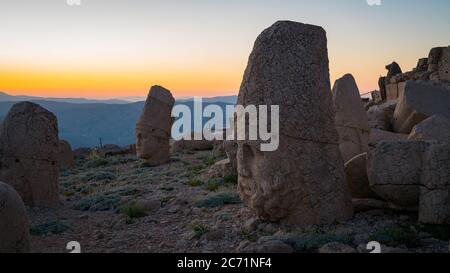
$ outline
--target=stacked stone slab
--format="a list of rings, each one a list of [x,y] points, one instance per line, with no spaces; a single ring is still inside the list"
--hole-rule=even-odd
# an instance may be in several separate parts
[[[62,169],[70,169],[74,167],[75,166],[75,162],[73,153],[72,149],[70,145],[67,141],[63,140],[60,140],[59,144],[58,161],[59,167]]]
[[[4,120],[0,138],[0,153],[1,157],[0,172],[0,179],[13,186],[27,205],[43,207],[54,206],[59,203],[58,166],[58,159],[59,145],[57,121],[56,117],[50,112],[36,104],[28,102],[22,102],[14,105]]]
[[[367,115],[362,101],[360,97],[360,93],[355,80],[351,74],[348,74],[337,80],[333,88],[333,98],[335,110],[336,111],[335,124],[339,135],[340,149],[342,155],[345,162],[358,155],[368,151],[369,132],[370,132]]]
[[[262,219],[301,226],[348,220],[352,215],[352,207],[351,198],[345,182],[345,174],[343,168],[343,162],[338,145],[338,137],[334,124],[335,113],[333,109],[329,78],[326,33],[321,27],[286,21],[280,21],[264,31],[257,39],[249,59],[238,97],[238,105],[279,105],[280,113],[280,143],[277,151],[271,152],[261,152],[261,141],[238,141],[237,161],[238,165],[238,190],[243,201]],[[246,117],[238,112],[237,122],[242,121]]]
[[[29,222],[24,204],[18,193],[13,188],[7,184],[0,182],[0,253],[23,253],[29,251]]]
[[[393,133],[393,132],[383,130],[375,129],[371,129],[369,141],[369,146],[384,141],[392,141],[407,140],[409,136],[408,134]]]
[[[374,192],[385,200],[390,202],[400,207],[413,209],[417,207],[419,198],[419,190],[421,170],[423,159],[423,154],[430,144],[424,142],[408,141],[390,141],[388,142],[379,142],[368,154],[367,169],[370,186]]]
[[[374,192],[388,202],[394,207],[414,210],[418,209],[419,213],[419,221],[428,224],[450,224],[450,173],[450,143],[437,141],[408,141],[386,142],[380,143],[370,150],[368,158],[368,174],[370,186]]]
[[[450,142],[450,120],[440,116],[432,116],[415,126],[412,131],[408,138],[410,140],[434,140],[442,142]]]
[[[369,127],[372,129],[377,129],[381,130],[388,131],[392,129],[392,124],[394,112],[398,101],[390,101],[376,105],[369,108],[367,112],[367,116]]]
[[[424,81],[407,81],[404,94],[400,97],[394,113],[393,128],[395,132],[409,134],[412,130],[414,126],[432,115],[439,115],[450,119],[450,89],[447,84],[444,84],[440,82]]]
[[[136,125],[136,135],[137,141],[136,145],[137,155],[140,159],[146,160],[150,165],[157,166],[167,163],[170,159],[170,141],[172,122],[171,112],[175,101],[170,91],[160,86],[153,86],[150,90],[142,113]]]
[[[431,146],[425,155],[423,170],[421,178],[419,210],[419,221],[428,224],[445,224],[450,225],[450,142],[442,143]]]
[[[439,78],[442,80],[446,81],[450,81],[450,47],[446,47],[448,48],[443,48],[441,57],[438,64],[439,70]]]
[[[384,100],[394,100],[402,96],[405,87],[406,81],[413,80],[413,81],[420,80],[424,81],[435,80],[450,81],[450,47],[437,47],[430,50],[428,57],[419,59],[416,67],[411,71],[403,73],[396,62],[385,67],[389,70],[388,76],[379,78],[379,86],[383,101]]]

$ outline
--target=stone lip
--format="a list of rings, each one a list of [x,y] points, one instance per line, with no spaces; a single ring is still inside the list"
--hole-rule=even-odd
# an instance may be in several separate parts
[[[287,21],[279,21],[261,33],[256,40],[245,71],[238,98],[237,105],[280,105],[280,134],[299,139],[316,142],[338,144],[338,136],[334,126],[334,114],[332,103],[329,75],[329,65],[326,32],[322,27]]]

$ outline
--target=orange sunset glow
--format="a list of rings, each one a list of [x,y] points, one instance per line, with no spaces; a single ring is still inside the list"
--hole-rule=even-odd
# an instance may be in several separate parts
[[[343,5],[338,1],[287,1],[274,9],[271,1],[236,1],[216,3],[209,1],[196,1],[188,3],[173,1],[138,1],[131,3],[116,1],[85,1],[81,6],[69,6],[63,1],[29,1],[27,5],[12,1],[1,4],[0,19],[2,42],[0,46],[0,91],[15,95],[26,95],[48,97],[71,97],[104,98],[139,96],[146,96],[150,86],[156,84],[167,86],[177,97],[237,95],[246,63],[255,38],[263,30],[279,19],[284,19],[320,25],[327,31],[331,82],[347,73],[353,73],[362,94],[376,89],[379,76],[386,73],[385,65],[396,60],[406,71],[415,67],[418,55],[425,57],[431,47],[445,45],[447,37],[437,33],[445,33],[450,24],[448,16],[443,14],[444,10],[420,2],[410,7],[399,1],[387,1],[379,7],[372,7],[362,0],[352,0]],[[419,13],[433,13],[434,17],[411,30],[408,26]],[[415,40],[417,31],[427,37],[419,41]],[[399,36],[398,29],[405,29]],[[400,7],[403,13],[396,13]]]

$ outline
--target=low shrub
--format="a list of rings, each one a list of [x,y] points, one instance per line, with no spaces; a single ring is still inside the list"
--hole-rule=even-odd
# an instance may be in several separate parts
[[[199,239],[210,230],[205,226],[202,224],[197,224],[193,226],[194,237],[197,239]]]
[[[385,228],[378,231],[370,236],[369,239],[372,241],[376,241],[381,243],[392,247],[396,247],[402,245],[409,247],[416,247],[421,245],[421,241],[417,233],[418,232],[414,230],[409,226],[397,226],[395,227]]]
[[[121,208],[121,212],[126,215],[131,219],[140,218],[148,216],[148,215],[145,210],[141,207],[138,206],[134,204],[132,205],[128,205]]]
[[[206,208],[212,208],[224,206],[225,205],[238,204],[242,203],[238,195],[233,193],[220,193],[218,194],[210,195],[195,203],[195,207],[201,208],[205,207]]]
[[[30,234],[36,236],[46,236],[50,234],[60,234],[64,232],[68,229],[68,226],[66,225],[62,222],[58,220],[57,220],[34,226],[30,228]]]

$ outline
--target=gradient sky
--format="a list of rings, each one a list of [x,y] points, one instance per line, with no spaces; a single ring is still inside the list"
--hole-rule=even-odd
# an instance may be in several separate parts
[[[258,34],[277,20],[291,20],[323,26],[327,32],[331,75],[332,81],[346,73],[354,74],[362,93],[377,88],[378,77],[385,73],[384,65],[396,59],[405,71],[412,69],[419,58],[426,57],[432,47],[450,45],[450,0],[382,0],[382,6],[369,6],[365,0],[145,0],[81,0],[81,6],[69,6],[65,0],[0,0],[0,90],[12,94],[58,97],[84,97],[101,98],[112,97],[145,96],[151,85],[160,84],[172,90],[175,96],[203,95],[210,96],[237,94],[249,54]]]

